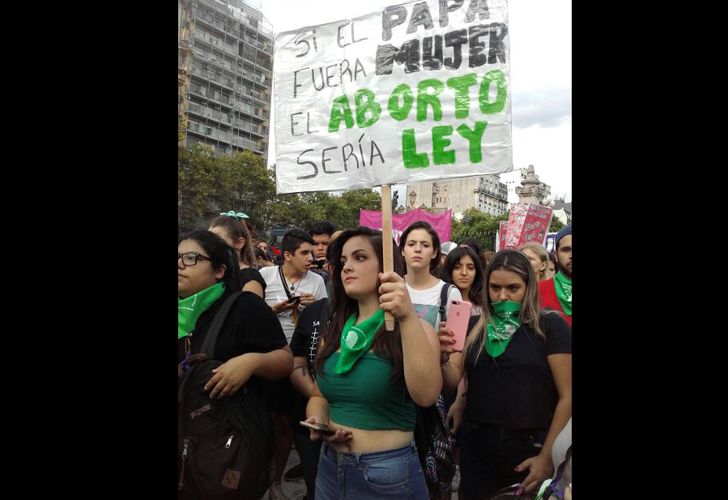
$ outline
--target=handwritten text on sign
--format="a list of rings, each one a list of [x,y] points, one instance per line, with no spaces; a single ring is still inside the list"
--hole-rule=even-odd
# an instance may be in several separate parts
[[[277,189],[279,193],[359,189],[379,185],[505,172],[512,169],[507,17],[506,0],[427,0],[394,5],[361,17],[277,34],[275,41],[274,79]]]

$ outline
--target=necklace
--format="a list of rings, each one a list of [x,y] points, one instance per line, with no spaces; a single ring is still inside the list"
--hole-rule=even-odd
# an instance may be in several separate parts
[[[299,283],[301,279],[300,277],[299,279],[295,280],[296,281],[291,280],[290,285],[288,285],[289,290],[292,292],[296,291],[295,290],[295,285]],[[288,278],[286,278],[286,282],[288,283]]]
[[[295,286],[300,283],[302,277],[297,278],[299,279],[294,280],[290,280],[290,286],[289,283],[289,278],[285,276],[285,275],[281,270],[281,275],[284,279],[284,283],[290,292],[294,292],[295,290]]]

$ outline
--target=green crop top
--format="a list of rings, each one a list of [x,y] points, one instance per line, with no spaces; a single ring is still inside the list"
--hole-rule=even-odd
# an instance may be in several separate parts
[[[330,418],[337,423],[345,426],[367,430],[391,430],[414,431],[416,417],[414,403],[410,397],[403,379],[393,385],[390,379],[392,367],[390,362],[370,351],[360,357],[352,369],[344,375],[337,375],[333,370],[339,356],[338,352],[333,353],[324,363],[323,376],[317,377],[317,383],[321,393],[328,401]]]

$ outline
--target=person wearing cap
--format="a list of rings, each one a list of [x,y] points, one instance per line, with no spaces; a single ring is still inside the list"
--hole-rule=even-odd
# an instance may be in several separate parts
[[[555,238],[555,252],[557,263],[557,273],[550,279],[543,280],[538,283],[541,306],[546,309],[552,309],[560,312],[568,324],[572,326],[572,225],[567,225],[558,232]]]

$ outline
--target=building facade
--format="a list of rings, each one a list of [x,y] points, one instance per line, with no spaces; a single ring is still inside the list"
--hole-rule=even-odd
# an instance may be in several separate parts
[[[191,48],[191,57],[184,69],[180,61],[180,114],[187,112],[179,119],[185,122],[185,140],[188,147],[198,143],[211,145],[217,154],[230,154],[237,151],[248,150],[265,157],[269,132],[273,35],[272,27],[259,11],[240,0],[177,0],[189,10],[186,38],[180,36],[180,60],[185,46]],[[188,72],[188,83],[186,89],[182,79],[184,70]]]
[[[477,176],[430,182],[423,182],[407,184],[406,188],[407,208],[414,208],[426,207],[438,211],[452,210],[454,214],[458,214],[470,208],[476,208],[481,211],[496,216],[508,212],[507,190],[506,185],[499,180],[499,174],[493,175]]]

